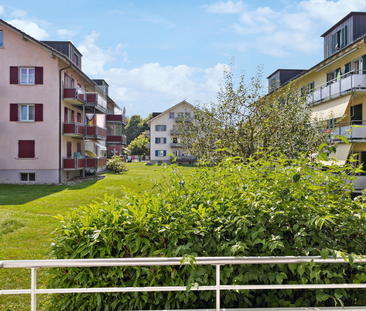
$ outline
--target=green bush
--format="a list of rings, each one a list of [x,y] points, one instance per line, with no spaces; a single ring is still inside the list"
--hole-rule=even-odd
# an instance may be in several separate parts
[[[111,158],[107,160],[107,168],[112,170],[117,174],[127,170],[127,168],[122,157],[118,156],[112,156]]]
[[[84,258],[116,258],[158,256],[173,257],[189,255],[198,256],[309,256],[348,256],[350,263],[330,264],[229,265],[221,267],[221,284],[265,284],[298,283],[302,284],[347,283],[366,282],[366,265],[353,263],[355,255],[365,253],[366,240],[365,213],[361,199],[351,199],[349,191],[353,189],[348,172],[355,172],[349,164],[345,169],[334,166],[325,171],[305,157],[295,160],[276,158],[270,155],[243,164],[234,159],[227,159],[213,168],[202,167],[194,171],[190,177],[182,177],[178,167],[173,165],[164,169],[173,171],[151,193],[129,194],[122,198],[107,197],[99,203],[80,208],[64,217],[58,216],[62,225],[56,231],[56,236],[50,254],[57,259]],[[215,266],[181,266],[149,267],[63,268],[53,269],[50,287],[186,286],[215,284]],[[182,292],[78,294],[53,295],[48,303],[51,310],[104,310],[213,308],[215,304],[215,292],[186,291]],[[260,290],[222,291],[222,308],[333,306],[342,302],[346,305],[366,305],[365,291],[360,289],[319,290]]]

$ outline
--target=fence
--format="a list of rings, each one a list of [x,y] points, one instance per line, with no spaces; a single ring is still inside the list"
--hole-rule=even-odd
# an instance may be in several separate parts
[[[31,294],[31,311],[36,311],[36,294],[43,294],[68,293],[92,293],[115,292],[144,292],[167,291],[186,291],[186,286],[165,286],[143,287],[124,287],[90,288],[71,288],[49,289],[36,289],[36,270],[40,268],[63,267],[95,267],[118,266],[174,266],[181,265],[182,257],[168,258],[160,258],[132,258],[110,259],[86,259],[64,260],[32,260],[4,261],[0,262],[0,268],[27,268],[31,269],[31,289],[11,290],[0,290],[0,295]],[[314,263],[345,263],[344,259],[341,257],[335,259],[331,257],[324,259],[316,256],[296,257],[287,256],[285,257],[196,257],[196,265],[216,265],[216,285],[206,286],[192,287],[191,291],[216,291],[216,311],[220,311],[220,290],[229,290],[282,289],[309,289],[366,288],[366,284],[287,284],[275,285],[271,284],[257,285],[220,285],[220,266],[225,265],[271,264],[297,264],[314,261]],[[351,310],[366,310],[364,307],[352,307]],[[304,310],[304,308],[290,308],[292,310]],[[366,261],[361,261],[356,258],[356,262],[366,263]],[[184,266],[190,263],[183,262]]]

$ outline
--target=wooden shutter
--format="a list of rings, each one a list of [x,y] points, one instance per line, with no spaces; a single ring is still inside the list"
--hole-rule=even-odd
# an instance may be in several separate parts
[[[71,118],[71,122],[74,123],[75,121],[74,109],[73,111],[72,109]]]
[[[158,144],[158,138],[155,138],[155,143]]]
[[[164,138],[164,144],[166,144],[167,140],[168,139]]]
[[[18,109],[18,104],[10,104],[10,121],[18,121],[19,116]]]
[[[71,147],[72,147],[72,143],[71,142],[67,142],[67,157],[71,157],[72,152]]]
[[[155,131],[158,131],[158,125],[155,125]]]
[[[166,156],[166,152],[167,153],[165,149],[163,152],[163,156]]]
[[[345,27],[341,29],[341,47],[343,47],[347,45],[347,26],[345,26]]]
[[[77,122],[81,123],[81,114],[79,113],[77,113]]]
[[[64,110],[64,123],[68,123],[68,108],[65,107]]]
[[[42,122],[43,120],[43,104],[35,104],[35,121],[38,122]]]
[[[19,72],[18,67],[11,66],[10,69],[10,84],[19,84],[19,79],[18,81],[19,76]]]
[[[338,40],[337,33],[336,33],[332,35],[332,41],[333,53],[337,51],[336,47],[338,43]]]
[[[35,141],[33,140],[19,140],[18,143],[18,157],[21,158],[34,158],[35,156]]]
[[[158,150],[155,150],[155,156],[158,156]]]
[[[345,73],[351,72],[350,71],[351,65],[350,61],[349,63],[345,64]]]
[[[164,129],[163,131],[166,131],[166,125],[163,125]]]
[[[77,152],[81,153],[81,144],[79,141],[77,144]]]
[[[35,84],[43,84],[43,67],[35,67]]]

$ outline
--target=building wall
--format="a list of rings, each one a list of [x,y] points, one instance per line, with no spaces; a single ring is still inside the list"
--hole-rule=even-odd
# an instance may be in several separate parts
[[[155,163],[159,161],[167,163],[171,163],[171,157],[168,153],[173,153],[174,150],[183,150],[169,147],[173,137],[179,137],[177,136],[171,135],[171,131],[176,124],[177,124],[175,119],[178,115],[178,112],[183,112],[181,113],[190,112],[193,117],[193,111],[190,105],[182,104],[177,106],[166,112],[161,114],[154,120],[150,124],[150,162]],[[166,144],[155,144],[155,138],[166,138]],[[166,125],[166,131],[156,131],[155,128],[156,125]],[[155,153],[156,150],[166,150],[166,156],[156,156]],[[169,112],[174,112],[175,118],[170,120],[169,116]]]

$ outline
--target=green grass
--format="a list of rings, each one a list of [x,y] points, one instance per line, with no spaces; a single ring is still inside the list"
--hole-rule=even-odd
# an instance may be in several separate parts
[[[47,253],[51,240],[51,233],[60,223],[52,217],[59,214],[65,215],[70,210],[90,203],[104,197],[105,194],[117,197],[123,196],[125,191],[137,192],[151,189],[152,185],[162,177],[160,167],[154,166],[146,166],[142,163],[127,163],[128,171],[120,175],[112,173],[106,173],[106,178],[96,181],[86,181],[75,186],[23,185],[0,185],[0,260],[19,260],[48,259]],[[0,289],[15,289],[30,288],[30,271],[26,269],[0,269]],[[0,295],[0,311],[21,310],[30,310],[30,295]],[[47,281],[47,272],[43,269],[39,269],[37,273],[37,288],[46,287]],[[192,170],[192,166],[182,167],[182,173],[187,174]],[[40,302],[45,297],[37,297]]]

